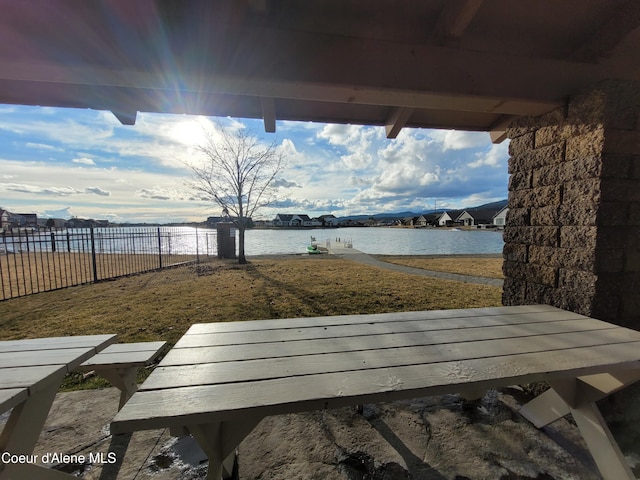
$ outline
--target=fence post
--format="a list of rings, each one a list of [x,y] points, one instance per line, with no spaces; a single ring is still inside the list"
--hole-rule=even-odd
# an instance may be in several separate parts
[[[198,263],[200,262],[199,255],[199,240],[198,229],[199,228],[195,227],[196,249],[196,262]]]
[[[51,244],[52,248],[52,252],[56,252],[56,248],[55,235],[54,231],[51,231],[50,234]]]
[[[96,256],[96,250],[95,245],[94,228],[90,226],[90,234],[91,248],[92,262],[94,282],[98,281],[97,263]]]
[[[161,230],[159,226],[157,229],[158,244],[159,262],[159,268],[161,269],[163,268],[162,263],[162,249],[161,234]]]

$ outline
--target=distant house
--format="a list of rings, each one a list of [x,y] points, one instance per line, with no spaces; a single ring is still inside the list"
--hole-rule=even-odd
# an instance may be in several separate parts
[[[442,213],[437,219],[437,225],[442,227],[445,226],[450,226],[457,225],[457,218],[461,215],[462,211],[458,210],[450,210]]]
[[[256,227],[260,227],[265,228],[272,227],[273,225],[273,221],[271,220],[256,220],[253,223],[255,228]]]
[[[338,225],[338,220],[333,214],[329,214],[327,215],[322,215],[318,217],[322,223],[323,226],[334,227]]]
[[[466,209],[457,217],[456,221],[460,224],[464,226],[470,226],[491,225],[493,222],[493,217],[496,213],[495,209],[479,208],[473,208],[471,209]]]
[[[227,221],[228,223],[229,219],[228,217],[216,216],[209,216],[206,221],[207,226],[214,226],[221,222]]]
[[[273,221],[273,225],[277,227],[308,227],[312,226],[312,222],[309,216],[305,214],[277,214]]]
[[[81,228],[104,227],[109,227],[109,221],[107,220],[81,219],[83,218],[71,218],[66,224],[71,228]]]
[[[64,219],[60,218],[49,218],[45,220],[41,219],[40,222],[39,220],[40,226],[45,226],[55,228],[63,228],[67,226],[68,225],[68,221]]]
[[[504,208],[503,208],[494,215],[492,221],[493,225],[497,226],[498,227],[504,227],[506,223],[506,217],[509,210],[509,208],[505,206]]]
[[[9,221],[12,226],[21,227],[37,227],[38,223],[37,214],[19,214],[9,213]]]
[[[402,225],[409,226],[413,227],[418,218],[419,217],[406,217],[402,219]]]
[[[10,223],[10,212],[7,211],[3,209],[0,209],[0,231],[3,231],[4,229],[9,227]]]
[[[209,227],[215,227],[219,223],[225,223],[232,222],[238,225],[237,217],[223,216],[225,217],[219,216],[209,216],[206,221],[206,225]],[[255,225],[251,217],[247,217],[249,218],[245,218],[245,225],[247,228],[251,228]]]
[[[471,226],[475,224],[475,220],[474,217],[465,210],[462,214],[457,217],[456,221],[460,223],[461,225],[466,226]]]
[[[437,214],[424,214],[416,217],[413,223],[414,227],[422,228],[435,225],[437,220],[438,216]]]

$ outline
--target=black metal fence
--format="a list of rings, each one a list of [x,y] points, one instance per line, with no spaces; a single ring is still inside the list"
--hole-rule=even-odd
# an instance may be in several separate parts
[[[4,300],[36,293],[170,267],[191,262],[198,262],[204,257],[216,255],[216,230],[185,227],[146,227],[136,228],[124,227],[120,228],[95,228],[4,232],[0,234],[0,299]]]

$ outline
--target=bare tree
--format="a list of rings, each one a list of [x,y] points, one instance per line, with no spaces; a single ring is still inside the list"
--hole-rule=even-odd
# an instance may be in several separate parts
[[[259,209],[274,200],[275,188],[274,181],[285,165],[285,157],[277,147],[275,140],[270,144],[264,145],[252,130],[226,128],[219,123],[215,123],[215,128],[205,129],[205,139],[203,143],[194,147],[202,156],[202,163],[195,162],[188,164],[192,172],[192,178],[188,185],[231,216],[238,230],[239,242],[239,263],[246,263],[245,250],[245,231],[249,221]]]

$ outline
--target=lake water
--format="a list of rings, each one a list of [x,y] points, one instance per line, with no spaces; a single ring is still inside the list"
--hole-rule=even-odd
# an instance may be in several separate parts
[[[324,229],[280,230],[254,229],[246,231],[245,248],[246,255],[304,253],[311,240],[311,236],[315,237],[318,243],[322,245],[327,240],[334,241],[339,238],[343,241],[351,241],[354,249],[371,254],[396,255],[461,254],[501,253],[504,245],[502,231],[478,230],[379,228],[340,228],[338,229]]]
[[[502,231],[478,230],[376,228],[363,228],[315,229],[247,229],[245,251],[247,256],[273,254],[301,254],[306,252],[312,235],[319,244],[339,239],[351,243],[355,249],[371,254],[398,255],[457,254],[501,253],[503,248]],[[78,229],[49,232],[22,233],[18,235],[0,235],[0,252],[57,251],[89,252],[94,250],[98,253],[157,253],[160,245],[163,253],[178,254],[216,254],[216,230],[187,227],[159,227],[125,228],[96,228],[92,239],[89,229]]]

